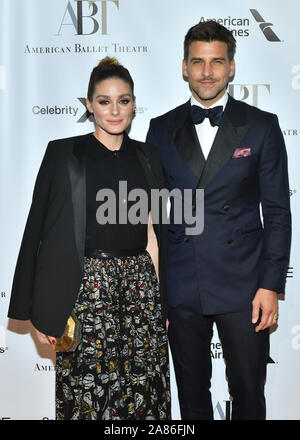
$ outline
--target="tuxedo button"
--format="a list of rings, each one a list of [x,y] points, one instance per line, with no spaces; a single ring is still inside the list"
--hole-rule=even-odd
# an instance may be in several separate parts
[[[229,208],[229,205],[224,205],[223,208],[224,211],[227,212]]]
[[[188,237],[184,237],[183,241],[185,242],[189,242],[189,238]]]
[[[227,240],[227,244],[232,244],[234,241],[235,240]]]

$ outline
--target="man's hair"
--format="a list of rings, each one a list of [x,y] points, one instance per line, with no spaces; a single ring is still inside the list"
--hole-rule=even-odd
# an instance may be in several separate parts
[[[185,37],[184,44],[184,60],[187,61],[188,60],[190,44],[195,41],[202,41],[206,42],[219,41],[225,42],[227,45],[227,53],[230,62],[234,58],[236,47],[236,41],[231,32],[225,27],[213,20],[208,20],[210,21],[201,22],[190,28]]]

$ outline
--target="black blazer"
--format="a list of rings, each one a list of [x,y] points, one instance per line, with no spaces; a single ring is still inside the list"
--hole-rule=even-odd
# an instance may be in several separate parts
[[[49,142],[35,184],[32,202],[23,237],[15,271],[8,313],[8,317],[23,320],[30,319],[34,326],[42,332],[56,337],[62,334],[77,297],[82,277],[85,245],[86,225],[86,150],[88,134]],[[154,146],[133,140],[128,138],[129,143],[136,151],[145,173],[150,189],[163,189],[163,173],[158,152]],[[159,272],[162,308],[164,318],[166,318],[165,270],[167,238],[167,226],[160,222],[154,226],[159,248]],[[162,202],[160,208],[160,221],[162,217]]]

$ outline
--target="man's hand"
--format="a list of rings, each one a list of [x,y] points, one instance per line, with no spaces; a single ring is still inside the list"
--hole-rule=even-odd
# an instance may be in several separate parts
[[[277,293],[273,291],[261,288],[257,290],[256,294],[252,303],[252,323],[254,324],[258,321],[260,310],[262,310],[261,321],[256,327],[255,331],[258,332],[267,328],[276,323],[278,318],[278,304]]]

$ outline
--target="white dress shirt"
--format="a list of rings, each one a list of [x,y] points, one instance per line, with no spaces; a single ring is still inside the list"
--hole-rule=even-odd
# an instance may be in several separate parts
[[[200,124],[195,125],[196,130],[197,134],[202,150],[205,159],[207,159],[209,153],[213,143],[216,134],[219,127],[218,126],[212,127],[208,118],[205,118],[203,122]],[[218,106],[223,106],[223,112],[228,100],[228,95],[226,92],[219,100],[210,107],[211,108]],[[206,108],[198,102],[192,95],[191,97],[191,105],[196,105],[200,107]]]

